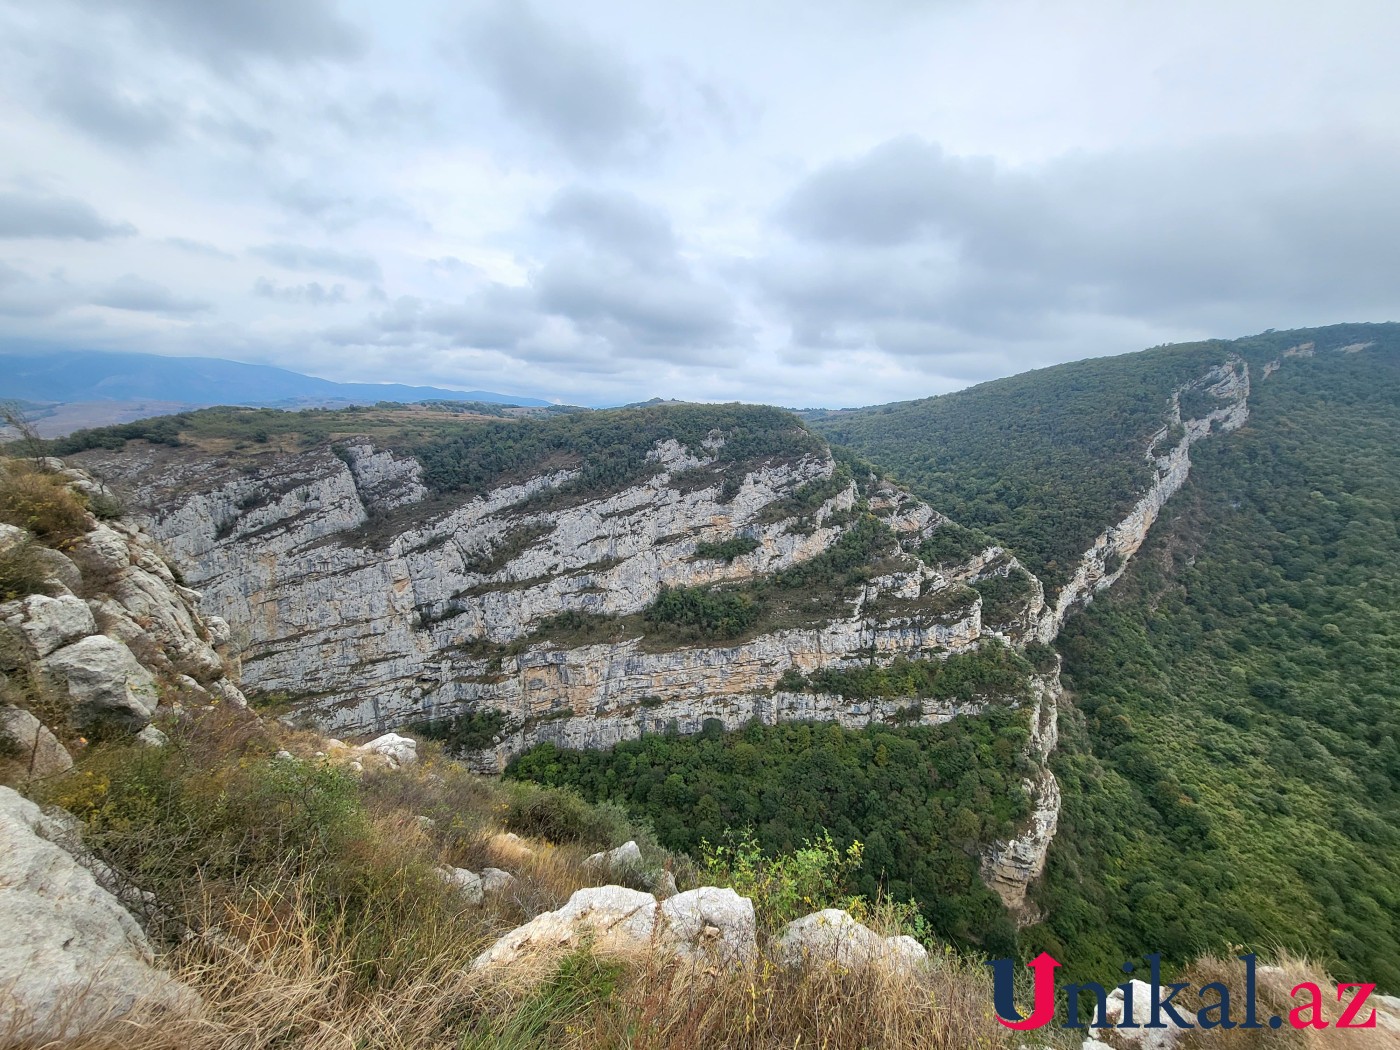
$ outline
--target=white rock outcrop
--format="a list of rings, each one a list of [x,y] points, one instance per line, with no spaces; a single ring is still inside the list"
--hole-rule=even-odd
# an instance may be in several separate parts
[[[752,965],[757,959],[756,920],[752,902],[729,888],[702,887],[676,894],[659,904],[662,942],[683,957],[695,961],[744,966]]]
[[[657,900],[652,894],[617,886],[605,886],[578,890],[561,909],[542,914],[505,935],[473,961],[473,970],[514,962],[527,954],[566,950],[580,945],[587,937],[599,951],[635,950],[651,943],[656,923]]]
[[[444,867],[438,870],[444,880],[456,888],[465,901],[472,904],[478,904],[482,902],[485,890],[483,878],[467,869],[452,867]]]
[[[747,967],[757,959],[756,924],[752,903],[728,888],[704,887],[680,893],[660,904],[652,894],[614,885],[578,890],[562,908],[541,915],[505,935],[472,962],[475,969],[510,963],[528,954],[554,952],[576,947],[586,940],[601,951],[624,952],[657,949],[697,963]]]
[[[585,868],[602,870],[625,869],[641,869],[643,862],[642,855],[636,841],[629,840],[620,846],[610,850],[592,854],[582,863]]]
[[[378,758],[391,769],[397,769],[414,764],[418,761],[417,740],[392,733],[387,733],[351,750],[364,758]]]
[[[37,657],[45,657],[60,648],[89,635],[95,634],[97,630],[92,613],[84,601],[71,595],[52,598],[42,595],[32,595],[22,601],[19,627]]]
[[[150,1009],[186,1013],[199,1010],[199,998],[188,988],[154,966],[151,948],[138,923],[95,878],[49,838],[64,835],[35,805],[8,788],[0,787],[0,968],[0,1032],[13,1039],[41,1042],[74,1038],[107,1021]]]
[[[65,772],[74,765],[71,756],[50,730],[29,712],[16,707],[0,706],[0,736],[10,740],[16,764],[21,768],[23,780],[42,780]]]
[[[898,968],[914,968],[927,960],[927,950],[910,936],[883,937],[856,920],[847,911],[832,908],[823,910],[790,922],[779,933],[770,947],[772,954],[786,966],[824,964],[850,969],[879,963]]]
[[[55,651],[33,664],[33,675],[40,688],[46,695],[69,705],[74,723],[87,728],[113,722],[136,730],[149,723],[160,700],[155,679],[125,645],[104,635],[92,635]]]
[[[1174,1050],[1182,1036],[1190,1028],[1178,1028],[1164,1011],[1159,1019],[1167,1026],[1163,1028],[1109,1028],[1091,1029],[1093,1037],[1104,1039],[1112,1038],[1131,1050]],[[1132,1022],[1139,1027],[1145,1025],[1151,1020],[1152,986],[1134,978],[1131,982],[1132,994]],[[1115,987],[1108,993],[1105,1014],[1106,1020],[1116,1026],[1124,1020],[1124,994],[1121,987]]]
[[[488,866],[483,868],[480,874],[483,888],[486,894],[495,894],[504,892],[513,887],[516,881],[515,876],[502,869]]]

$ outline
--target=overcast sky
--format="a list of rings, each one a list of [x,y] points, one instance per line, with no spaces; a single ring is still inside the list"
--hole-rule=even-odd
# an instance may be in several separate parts
[[[329,378],[493,389],[591,405],[660,397],[843,406],[923,396],[1037,366],[1188,339],[1343,320],[1400,320],[1400,7],[1391,0],[1042,0],[755,0],[457,3],[302,0],[0,0],[0,343],[213,356],[280,365]]]

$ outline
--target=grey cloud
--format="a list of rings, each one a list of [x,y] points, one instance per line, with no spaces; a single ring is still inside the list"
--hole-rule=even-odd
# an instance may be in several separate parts
[[[323,0],[220,0],[206,3],[183,0],[120,0],[120,4],[146,27],[164,37],[171,45],[200,57],[215,67],[228,70],[245,58],[266,58],[288,65],[317,60],[345,60],[359,56],[366,46],[361,32],[337,12],[336,5]],[[110,0],[85,0],[87,6],[109,12],[114,5]]]
[[[51,110],[80,129],[104,141],[123,147],[141,149],[169,140],[175,132],[181,116],[180,107],[168,101],[134,95],[116,82],[110,70],[94,70],[94,57],[68,51],[61,54],[60,70],[49,76],[43,98]]]
[[[677,244],[669,219],[663,212],[648,206],[631,194],[601,191],[572,186],[558,195],[544,216],[545,224],[559,230],[575,233],[593,247],[618,254],[642,263],[665,262],[675,255]]]
[[[679,362],[728,363],[733,345],[741,340],[732,319],[733,305],[726,291],[700,283],[686,272],[658,272],[622,264],[596,255],[574,254],[557,257],[541,270],[535,281],[543,310],[568,318],[586,333],[604,339],[620,357],[650,357]]]
[[[278,243],[252,248],[252,254],[286,269],[303,272],[324,272],[366,281],[381,280],[382,274],[378,263],[370,256],[289,243]]]
[[[254,282],[253,293],[258,296],[280,302],[316,306],[341,304],[347,302],[346,290],[342,284],[335,284],[328,288],[315,281],[299,285],[281,285],[265,277],[260,277]]]
[[[544,21],[526,3],[500,3],[475,21],[468,31],[468,58],[481,69],[509,113],[543,133],[576,162],[594,164],[647,148],[658,134],[659,118],[644,101],[639,76],[619,57],[577,27]]]
[[[1109,319],[1163,327],[1238,331],[1393,310],[1393,275],[1400,267],[1400,219],[1391,188],[1400,178],[1400,151],[1394,144],[1351,141],[1346,149],[1320,136],[1316,141],[1236,140],[1165,152],[1072,156],[1035,167],[1009,168],[984,159],[951,157],[935,145],[906,138],[887,143],[856,160],[831,164],[801,182],[776,211],[777,222],[794,240],[771,251],[753,271],[759,287],[784,310],[796,338],[814,347],[871,346],[896,354],[930,357],[990,340],[1027,344],[1060,337],[1067,320],[1088,328]],[[1005,365],[989,361],[987,376]]]
[[[236,256],[209,243],[183,237],[169,237],[164,239],[164,243],[180,249],[188,253],[226,260],[234,260]]]
[[[61,275],[50,275],[43,279],[36,279],[26,272],[0,261],[0,316],[15,318],[47,318],[74,304],[76,297],[73,289]]]
[[[156,313],[170,315],[186,315],[204,312],[212,308],[211,304],[201,300],[179,296],[161,284],[129,274],[120,278],[96,294],[91,301],[95,305],[130,311]]]
[[[137,229],[129,223],[109,221],[103,218],[89,205],[75,198],[11,191],[0,191],[0,238],[37,238],[97,240],[134,235]]]

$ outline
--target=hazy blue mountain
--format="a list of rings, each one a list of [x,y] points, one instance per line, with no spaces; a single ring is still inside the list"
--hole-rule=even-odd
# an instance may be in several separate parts
[[[394,401],[411,402],[429,399],[488,402],[527,406],[544,406],[545,400],[479,390],[459,390],[396,384],[338,383],[279,368],[212,358],[186,358],[122,352],[58,350],[8,352],[0,349],[0,397],[40,402],[124,401],[150,399],[193,405],[238,404],[271,405],[315,400]]]

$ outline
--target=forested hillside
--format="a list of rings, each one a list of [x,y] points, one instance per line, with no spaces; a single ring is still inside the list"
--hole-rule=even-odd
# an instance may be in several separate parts
[[[1106,967],[1148,946],[1178,959],[1229,944],[1290,946],[1330,959],[1350,978],[1400,987],[1400,478],[1400,340],[1390,326],[1362,334],[1376,343],[1356,353],[1329,352],[1319,331],[1315,357],[1294,356],[1266,379],[1263,365],[1282,344],[1297,345],[1296,332],[1244,344],[1255,376],[1250,425],[1232,437],[1198,446],[1190,482],[1172,503],[1122,582],[1067,625],[1059,643],[1076,703],[1062,719],[1062,746],[1055,763],[1065,803],[1040,904],[1049,916],[1039,940],[1078,968]]]
[[[1398,325],[1339,325],[1324,329],[1272,332],[1246,339],[1175,345],[1109,358],[1075,362],[997,380],[948,395],[848,411],[804,413],[811,426],[833,443],[867,458],[962,525],[983,529],[1011,549],[1052,588],[1064,582],[1079,556],[1107,524],[1121,518],[1150,480],[1150,466],[1144,456],[1149,439],[1162,426],[1172,392],[1234,354],[1247,358],[1255,369],[1293,345],[1315,341],[1319,349],[1376,339],[1395,339]]]

